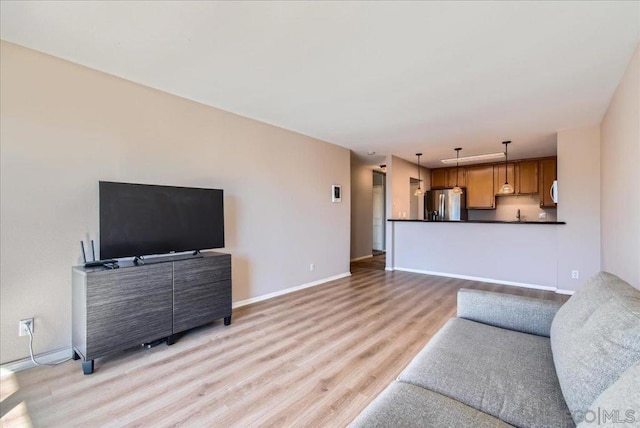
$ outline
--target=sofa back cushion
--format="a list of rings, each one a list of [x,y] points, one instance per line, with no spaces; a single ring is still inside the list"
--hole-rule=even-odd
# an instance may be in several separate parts
[[[640,362],[638,362],[622,374],[618,380],[611,386],[604,391],[592,404],[586,414],[583,421],[577,428],[591,428],[595,426],[640,426]]]
[[[559,309],[552,323],[550,336],[553,358],[562,392],[575,423],[581,423],[590,406],[600,394],[610,386],[628,369],[640,359],[640,290],[635,289],[619,278],[609,273],[601,272],[589,280],[584,287],[573,296]]]

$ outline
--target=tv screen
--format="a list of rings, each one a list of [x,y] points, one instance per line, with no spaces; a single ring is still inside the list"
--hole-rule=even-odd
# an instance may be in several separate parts
[[[224,247],[224,225],[223,190],[109,182],[99,181],[100,259],[106,259],[218,248]]]

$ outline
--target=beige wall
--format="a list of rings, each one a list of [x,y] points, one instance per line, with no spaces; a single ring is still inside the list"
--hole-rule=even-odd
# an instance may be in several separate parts
[[[35,352],[40,353],[70,346],[71,314],[71,266],[80,262],[79,240],[98,237],[98,180],[103,180],[220,188],[225,189],[226,251],[233,255],[233,298],[235,302],[349,272],[350,200],[350,155],[347,149],[212,108],[4,42],[1,46],[1,232],[1,326],[0,359],[2,363],[28,356],[26,338],[17,336],[19,318],[35,317]],[[343,203],[331,203],[331,184],[342,184]],[[315,271],[310,271],[309,263],[315,263]]]
[[[401,213],[405,211],[408,218],[410,211],[410,178],[417,178],[417,165],[392,155],[387,159],[386,194],[386,212],[388,218],[400,218]],[[392,224],[387,221],[385,239],[386,255],[386,268],[392,270],[394,265],[394,251],[395,245]],[[430,172],[427,168],[421,167],[422,190],[430,189]],[[419,212],[423,214],[423,199],[420,198]]]
[[[588,278],[600,271],[600,203],[600,126],[596,125],[586,128],[559,131],[557,137],[558,163],[558,219],[568,224],[558,228],[558,276],[557,285],[560,290],[578,290]],[[578,270],[580,278],[576,280],[571,277],[571,270]]]
[[[605,115],[601,125],[602,144],[601,149],[601,170],[602,202],[601,206],[602,258],[602,268],[621,277],[640,289],[640,43],[635,51]]]
[[[411,196],[410,187],[410,178],[418,178],[418,165],[395,156],[391,156],[392,172],[392,178],[393,184],[391,185],[387,181],[387,185],[390,191],[391,209],[392,207],[390,218],[400,218],[400,213],[405,212],[408,219],[410,213],[410,200]],[[430,189],[430,174],[427,168],[421,167],[420,178],[422,181],[422,190]],[[422,217],[423,211],[423,199],[419,198],[419,212]]]
[[[373,211],[373,173],[372,167],[361,161],[355,154],[351,153],[351,190],[352,194],[351,203],[351,259],[354,259],[371,255],[373,246],[373,229],[372,225]]]

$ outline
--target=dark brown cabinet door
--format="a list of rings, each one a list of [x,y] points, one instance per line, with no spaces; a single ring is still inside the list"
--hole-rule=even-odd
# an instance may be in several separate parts
[[[86,360],[93,359],[117,350],[125,349],[172,335],[172,268],[171,263],[141,266],[131,269],[105,270],[88,273],[86,289],[86,324],[87,338]]]
[[[467,187],[467,208],[472,209],[493,209],[495,206],[494,178],[493,165],[486,166],[470,167],[466,169]]]
[[[548,208],[557,206],[551,197],[550,191],[553,181],[557,179],[557,162],[556,158],[540,159],[540,176],[539,181],[540,203],[540,207],[546,207]]]
[[[231,316],[231,256],[227,254],[221,254],[217,256],[174,262],[174,277],[173,332],[177,333],[222,318]]]

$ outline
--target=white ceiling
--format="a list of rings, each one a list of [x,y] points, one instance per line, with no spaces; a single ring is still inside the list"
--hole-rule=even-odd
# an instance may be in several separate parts
[[[510,154],[515,158],[555,154],[555,132],[561,129],[598,124],[638,42],[640,31],[640,1],[500,2],[214,2],[10,2],[0,2],[1,38],[142,84],[350,148],[358,153],[395,154],[415,162],[415,152],[423,152],[425,164],[442,166],[437,159],[455,156],[454,147],[463,146],[461,156],[502,150],[501,140],[511,139]]]

